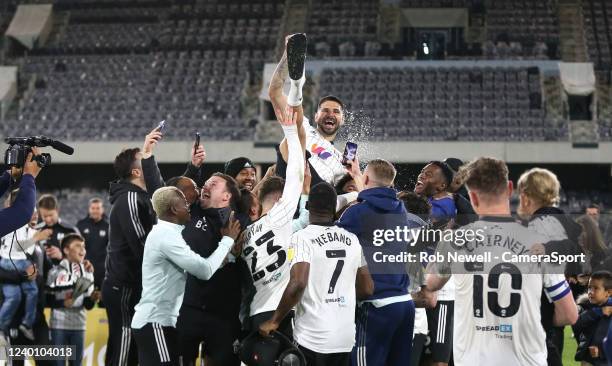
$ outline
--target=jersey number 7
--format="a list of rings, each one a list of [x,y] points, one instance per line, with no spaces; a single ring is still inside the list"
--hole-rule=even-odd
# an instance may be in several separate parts
[[[332,294],[334,291],[338,280],[344,265],[344,259],[339,259],[337,263],[329,283],[328,290],[328,294]],[[326,258],[346,258],[346,250],[326,250]]]
[[[487,294],[487,304],[490,311],[495,315],[499,317],[506,318],[514,316],[518,311],[520,307],[522,282],[522,276],[520,271],[515,265],[508,263],[499,263],[492,268],[488,276],[488,287],[491,289],[499,289],[500,275],[507,272],[511,277],[511,289],[519,291],[510,293],[510,304],[506,307],[501,307],[499,303],[499,295],[497,291],[489,291]],[[474,274],[473,285],[473,305],[474,317],[480,318],[484,317],[483,301],[484,293],[484,279],[482,275]],[[466,263],[465,267],[467,271],[482,271],[483,266],[482,263]]]

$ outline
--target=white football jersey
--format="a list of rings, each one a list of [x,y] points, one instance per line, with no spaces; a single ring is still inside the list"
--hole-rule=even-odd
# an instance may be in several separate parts
[[[306,134],[306,150],[310,152],[311,156],[308,160],[309,163],[323,180],[333,185],[346,174],[346,169],[342,164],[342,153],[335,148],[333,144],[322,137],[315,127],[311,126],[307,118],[304,118],[303,124]]]
[[[361,246],[355,235],[337,226],[328,226],[310,225],[304,229],[295,233],[291,239],[294,255],[291,265],[302,262],[310,263],[308,283],[303,295],[296,308],[294,332],[294,338],[298,344],[313,351],[324,354],[350,352],[355,342],[356,273],[359,268],[366,265]]]
[[[478,221],[463,228],[465,230],[484,230],[484,241],[474,241],[460,247],[451,248],[447,243],[441,243],[440,253],[475,254],[491,252],[491,260],[475,263],[456,262],[451,264],[437,265],[446,273],[450,269],[455,286],[455,305],[453,357],[457,366],[489,365],[528,366],[546,366],[547,362],[546,336],[541,324],[540,306],[543,287],[550,300],[556,301],[568,294],[570,290],[563,274],[555,273],[547,273],[547,269],[554,268],[536,263],[502,262],[503,253],[520,254],[527,254],[532,245],[545,242],[544,238],[509,218],[497,217]]]
[[[26,224],[17,230],[6,235],[0,239],[0,256],[3,258],[9,258],[15,260],[23,260],[27,259],[26,253],[32,255],[35,249],[35,243],[31,243],[27,242],[30,238],[31,240],[37,231]]]
[[[304,176],[304,159],[296,128],[290,129],[283,127],[288,142],[289,154],[287,168],[287,177],[281,198],[270,210],[266,215],[247,227],[244,246],[242,256],[250,270],[256,292],[250,306],[250,316],[265,312],[276,310],[289,279],[289,263],[288,250],[290,246],[290,238],[292,234],[292,220],[301,195]]]

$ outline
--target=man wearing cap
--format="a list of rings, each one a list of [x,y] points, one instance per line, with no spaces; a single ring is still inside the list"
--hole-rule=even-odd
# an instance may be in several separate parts
[[[241,188],[245,188],[249,191],[252,191],[255,186],[257,182],[255,165],[253,164],[251,160],[245,157],[239,157],[226,162],[224,169],[224,173],[234,178],[237,182]]]
[[[331,95],[322,97],[317,106],[317,111],[314,117],[315,126],[311,126],[306,117],[303,126],[306,136],[305,146],[307,158],[311,171],[312,178],[311,187],[323,180],[333,185],[346,174],[346,170],[342,164],[342,153],[335,148],[333,144],[339,129],[344,122],[344,105],[338,97]],[[269,93],[270,100],[275,110],[282,111],[286,109],[287,99],[282,90],[289,75],[289,70],[287,52],[285,52],[275,70],[270,82]],[[285,178],[288,153],[288,148],[286,139],[281,142],[277,152],[276,174]],[[293,48],[298,52],[306,49],[306,37],[294,38],[292,34],[287,39],[298,39],[304,44]]]

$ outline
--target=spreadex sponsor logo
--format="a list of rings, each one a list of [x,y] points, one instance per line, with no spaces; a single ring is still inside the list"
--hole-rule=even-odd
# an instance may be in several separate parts
[[[267,285],[278,280],[279,279],[281,275],[280,273],[277,273],[270,278],[270,279],[263,282],[263,285]]]
[[[338,303],[343,304],[345,303],[345,299],[344,296],[340,296],[342,297],[335,298],[331,298],[325,299],[325,303]]]
[[[512,325],[508,324],[501,324],[503,325],[487,326],[475,326],[476,330],[476,331],[491,332],[511,333],[512,331]]]

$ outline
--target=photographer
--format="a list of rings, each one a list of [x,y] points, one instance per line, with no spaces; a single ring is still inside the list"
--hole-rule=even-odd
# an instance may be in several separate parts
[[[32,152],[28,153],[23,169],[19,186],[19,193],[15,200],[14,204],[9,208],[4,209],[0,211],[0,237],[8,234],[18,229],[28,223],[33,213],[35,204],[36,190],[34,180],[42,169],[37,162],[31,159],[40,153],[37,148],[32,148]],[[4,194],[11,184],[13,177],[11,173],[6,171],[0,179],[0,196]],[[18,173],[18,168],[12,168],[13,173]]]
[[[34,227],[37,230],[51,230],[51,236],[39,242],[43,247],[47,256],[52,262],[55,265],[59,264],[63,257],[61,249],[61,241],[66,235],[74,233],[79,233],[77,228],[64,222],[60,217],[60,206],[56,197],[51,194],[44,194],[39,199],[37,203],[37,208],[41,222]]]

